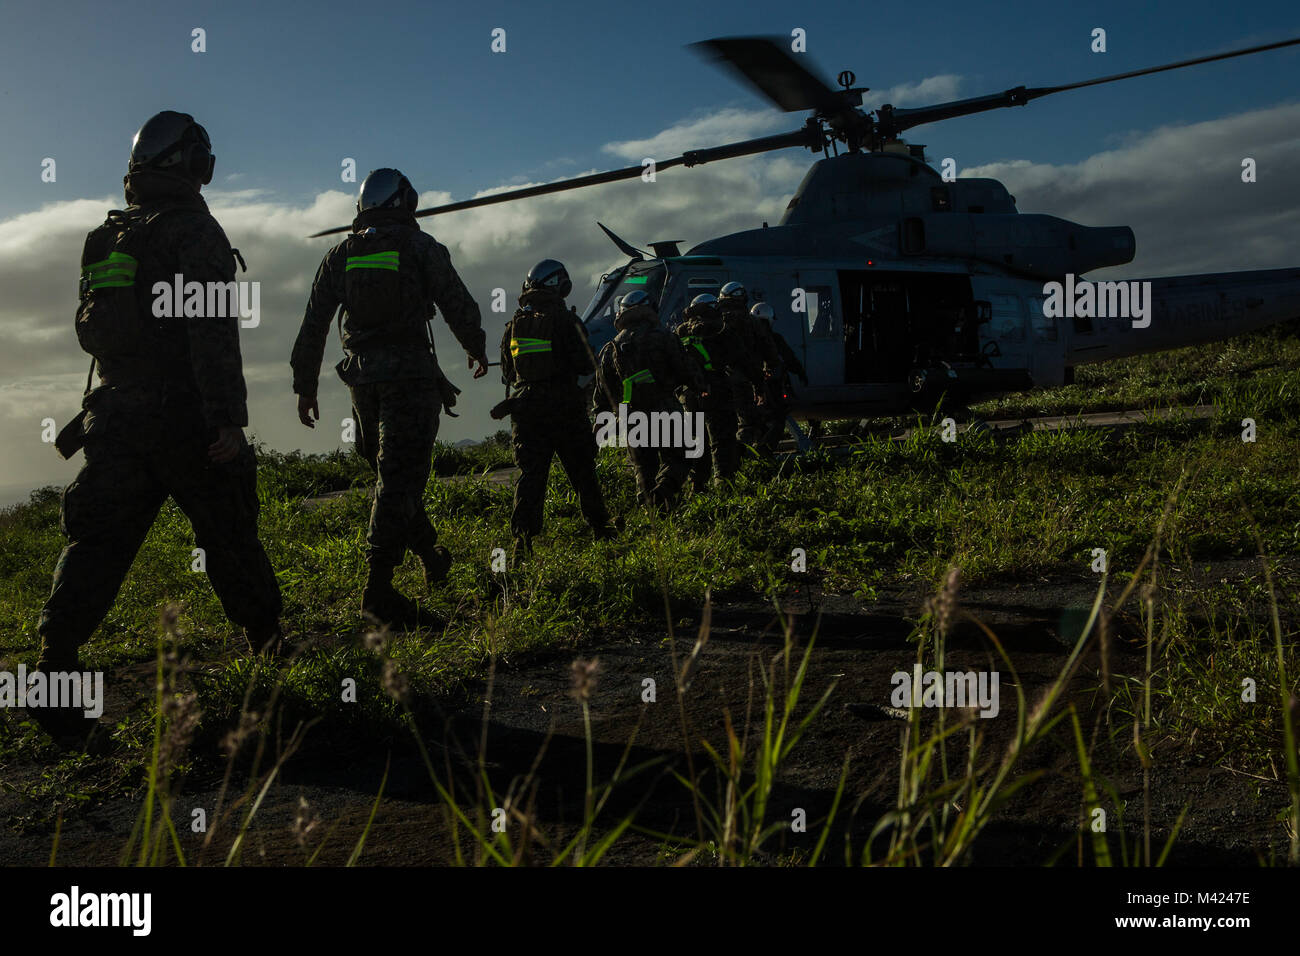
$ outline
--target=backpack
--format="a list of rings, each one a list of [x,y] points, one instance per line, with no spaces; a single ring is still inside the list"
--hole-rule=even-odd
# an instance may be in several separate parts
[[[145,228],[175,205],[155,209],[146,214],[138,208],[110,211],[105,222],[87,235],[83,248],[75,328],[79,343],[84,351],[96,357],[137,353],[146,348],[145,331],[152,325],[141,305],[141,296],[135,283],[141,256],[146,255]]]
[[[643,406],[649,404],[649,393],[654,393],[657,399],[660,385],[654,374],[646,352],[644,334],[632,334],[625,338],[618,336],[610,344],[612,351],[612,364],[621,381],[621,403]],[[638,398],[638,402],[633,402],[634,396]]]
[[[381,230],[371,227],[346,238],[340,247],[345,258],[343,304],[347,314],[349,329],[355,333],[366,333],[366,338],[386,340],[391,344],[403,344],[425,336],[423,327],[404,327],[409,307],[424,298],[416,265],[407,247],[406,231],[402,229]],[[417,308],[416,313],[424,318],[426,310]]]
[[[692,319],[688,319],[676,330],[688,352],[694,357],[707,375],[724,371],[725,367],[720,330],[709,327]]]
[[[550,309],[525,308],[517,309],[512,319],[509,346],[517,380],[524,384],[539,383],[555,377],[560,371],[553,347],[562,330],[556,312]]]

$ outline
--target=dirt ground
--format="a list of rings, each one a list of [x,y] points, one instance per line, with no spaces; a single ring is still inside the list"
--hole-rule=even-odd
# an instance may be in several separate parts
[[[574,656],[600,660],[591,710],[596,782],[606,781],[620,764],[647,766],[619,782],[599,819],[611,823],[634,811],[641,831],[624,834],[604,862],[646,864],[676,860],[682,851],[655,834],[697,835],[694,801],[675,774],[701,773],[705,798],[717,803],[722,788],[700,741],[724,752],[726,714],[740,733],[761,728],[762,672],[784,646],[775,610],[750,601],[720,601],[713,608],[711,630],[681,709],[674,689],[673,648],[680,667],[695,644],[696,625],[681,627],[673,643],[660,631],[630,629],[605,635],[581,649],[500,663],[492,677],[420,722],[438,774],[456,779],[457,795],[472,816],[476,803],[488,813],[510,792],[515,806],[530,805],[539,832],[553,843],[567,837],[582,817],[587,763],[581,708],[571,694]],[[806,592],[788,599],[796,645],[792,668],[815,629],[816,640],[798,713],[802,714],[833,684],[832,696],[780,769],[766,819],[791,820],[798,809],[807,813],[807,833],[784,827],[764,846],[772,862],[807,859],[848,758],[846,793],[827,844],[825,863],[844,862],[846,840],[856,860],[877,819],[894,805],[903,721],[889,711],[894,672],[911,672],[916,646],[907,641],[926,595],[895,588],[867,607],[852,597]],[[244,844],[244,864],[301,865],[325,836],[318,864],[346,862],[365,826],[387,763],[389,778],[361,859],[369,865],[431,865],[455,860],[452,834],[423,762],[408,736],[387,741],[308,744],[288,763],[265,796]],[[1157,853],[1184,806],[1188,810],[1169,863],[1189,865],[1244,865],[1284,857],[1286,838],[1277,814],[1288,804],[1285,784],[1202,765],[1176,741],[1163,741],[1155,751],[1150,794],[1152,845]],[[1069,865],[1091,854],[1080,838],[1082,787],[1069,724],[1064,722],[1045,745],[1024,754],[1018,772],[1046,771],[1005,806],[974,847],[976,865]],[[1063,666],[1095,593],[1095,579],[1085,577],[961,591],[961,607],[993,629],[1009,653],[1031,706]],[[1142,771],[1132,748],[1132,722],[1098,713],[1091,705],[1099,674],[1097,654],[1090,652],[1066,696],[1078,705],[1086,734],[1100,726],[1093,763],[1120,795],[1130,847],[1141,838],[1143,814]],[[84,807],[64,821],[57,842],[61,865],[116,865],[139,811],[138,798],[120,797]],[[1013,677],[991,654],[979,628],[965,620],[952,628],[945,669],[1000,671],[999,716],[980,720],[982,766],[1000,760],[1017,729]],[[45,864],[55,836],[32,800],[13,787],[40,779],[41,766],[5,767],[11,785],[0,790],[0,864]],[[200,855],[202,836],[185,827],[194,806],[213,814],[222,769],[215,758],[190,774],[175,814],[189,861],[219,864],[230,841],[228,828]],[[1140,675],[1143,661],[1137,634],[1125,634],[1121,616],[1109,668],[1114,675]],[[497,797],[476,796],[471,759],[486,740],[484,769]],[[303,799],[316,823],[301,847],[292,828]],[[149,685],[151,665],[132,675],[142,694]],[[655,682],[656,702],[642,702],[647,678]],[[959,767],[965,744],[959,739],[952,752]],[[531,859],[546,861],[550,853],[538,845]],[[109,701],[108,717],[130,701]],[[118,674],[118,694],[132,693]],[[1113,838],[1119,817],[1109,813]]]

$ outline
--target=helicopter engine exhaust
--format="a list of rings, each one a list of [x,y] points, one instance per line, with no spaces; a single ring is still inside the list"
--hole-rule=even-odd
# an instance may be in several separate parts
[[[1049,279],[1069,273],[1080,274],[1099,268],[1125,264],[1133,260],[1136,246],[1133,230],[1128,227],[1088,227],[1052,216],[1039,214],[971,214],[940,213],[906,218],[900,222],[900,248],[903,255],[970,258],[994,264],[1031,277]]]

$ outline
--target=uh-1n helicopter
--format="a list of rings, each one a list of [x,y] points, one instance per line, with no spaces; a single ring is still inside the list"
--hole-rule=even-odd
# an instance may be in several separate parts
[[[656,171],[799,146],[819,153],[778,223],[707,240],[682,253],[678,241],[653,242],[646,254],[597,223],[630,260],[603,276],[582,317],[596,351],[612,337],[615,303],[632,289],[644,289],[660,302],[661,321],[673,327],[692,298],[738,279],[754,300],[768,301],[775,311],[774,329],[791,345],[807,370],[808,384],[794,395],[790,421],[874,417],[930,403],[941,394],[960,403],[978,395],[1069,383],[1078,365],[1221,339],[1300,316],[1300,268],[1166,277],[1095,284],[1083,278],[1088,271],[1132,262],[1136,240],[1130,227],[1089,227],[1047,215],[1020,213],[1007,189],[996,179],[944,178],[924,160],[924,146],[904,142],[900,134],[914,126],[1028,102],[1050,94],[1300,44],[1300,38],[1057,86],[1024,88],[924,107],[861,109],[863,92],[850,71],[841,73],[836,91],[767,37],[712,39],[693,46],[734,71],[784,112],[813,111],[801,129],[700,150],[655,163]],[[638,177],[642,164],[424,209],[415,215],[429,216]]]

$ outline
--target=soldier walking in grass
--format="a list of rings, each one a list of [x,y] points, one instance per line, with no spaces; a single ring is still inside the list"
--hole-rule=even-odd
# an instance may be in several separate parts
[[[211,179],[215,163],[207,133],[190,115],[165,110],[149,119],[136,134],[124,183],[127,206],[89,234],[84,247],[76,330],[81,347],[93,356],[101,384],[85,395],[82,413],[59,435],[58,448],[67,457],[84,447],[85,463],[62,497],[62,525],[69,539],[54,572],[52,589],[37,625],[42,644],[36,669],[48,673],[80,671],[79,650],[108,612],[136,555],[165,501],[171,497],[190,521],[210,581],[230,619],[242,627],[254,651],[278,645],[281,598],[275,575],[257,534],[256,459],[241,429],[248,424],[237,307],[226,314],[157,318],[153,308],[154,282],[234,283],[236,254],[199,193]],[[58,740],[83,740],[92,727],[79,711],[32,707],[28,713]]]
[[[597,448],[579,377],[594,372],[591,349],[582,322],[564,305],[573,285],[562,263],[548,258],[535,265],[526,276],[517,310],[506,325],[501,344],[501,367],[508,398],[497,408],[510,414],[514,459],[521,472],[515,490],[511,527],[517,550],[527,554],[533,538],[542,532],[544,500],[551,462],[557,455],[578,497],[584,517],[598,539],[614,536],[595,471]]]
[[[809,385],[806,370],[784,338],[773,327],[775,315],[773,307],[765,302],[758,302],[751,308],[751,315],[756,321],[756,327],[769,336],[778,360],[776,366],[765,369],[763,401],[758,406],[761,430],[756,447],[769,454],[775,449],[785,425],[786,418],[793,403],[793,391],[792,376],[797,376],[805,387]]]
[[[705,389],[703,377],[685,352],[679,340],[661,326],[655,305],[645,290],[635,290],[622,297],[614,324],[617,334],[602,350],[598,359],[594,406],[596,412],[617,412],[619,403],[627,405],[630,412],[682,414],[682,407],[675,395],[676,390],[683,387],[697,394]],[[628,445],[627,450],[636,481],[639,502],[667,510],[674,503],[689,473],[684,447],[635,447]]]
[[[697,491],[708,486],[711,471],[716,480],[729,480],[739,468],[739,450],[736,406],[731,372],[748,366],[734,339],[729,336],[715,296],[705,293],[695,297],[685,311],[683,321],[674,329],[704,379],[705,387],[696,405],[705,415],[709,454],[701,456],[692,466],[692,481]]]
[[[446,248],[420,229],[414,217],[418,195],[398,169],[373,170],[362,184],[351,234],[327,253],[318,270],[291,359],[299,419],[310,428],[319,417],[318,378],[326,340],[336,310],[342,307],[339,328],[346,357],[336,370],[351,392],[357,449],[378,476],[366,541],[367,578],[361,611],[396,629],[440,624],[394,587],[393,576],[409,548],[421,561],[427,588],[445,579],[452,561],[423,507],[441,408],[451,409],[457,393],[438,366],[429,322],[439,308],[478,377],[485,375],[488,363],[479,309],[452,264]]]
[[[736,362],[729,370],[728,374],[737,416],[737,440],[743,445],[757,446],[764,429],[764,414],[758,403],[765,390],[765,369],[774,369],[779,360],[770,332],[761,326],[750,313],[747,290],[739,281],[730,281],[722,287],[718,296],[719,307],[725,324],[727,337],[734,343]]]

